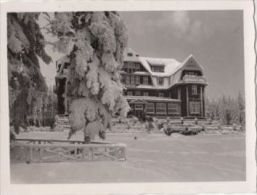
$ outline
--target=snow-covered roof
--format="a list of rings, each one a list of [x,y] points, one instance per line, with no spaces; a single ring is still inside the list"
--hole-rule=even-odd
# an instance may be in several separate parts
[[[139,54],[134,51],[134,50],[130,48],[126,48],[124,51],[124,61],[128,61],[132,62],[130,61],[135,62],[139,62],[139,57],[138,59],[139,55]]]
[[[137,75],[150,75],[150,73],[141,71],[135,71],[134,74]]]
[[[152,76],[163,76],[163,77],[172,75],[173,74],[182,66],[182,64],[176,60],[171,58],[161,58],[143,57],[139,57],[140,61],[142,64],[146,69]],[[164,72],[153,72],[151,68],[151,65],[164,66]]]
[[[129,48],[125,50],[124,55],[124,61],[129,62],[138,62],[145,68],[147,72],[151,77],[151,78],[153,85],[138,85],[137,88],[154,89],[158,88],[159,89],[166,89],[172,86],[181,82],[181,77],[183,70],[197,70],[203,72],[203,68],[200,64],[194,57],[191,53],[183,62],[176,61],[178,60],[171,58],[161,58],[145,57],[141,56],[135,52],[135,51],[130,48]],[[164,85],[158,85],[157,87],[156,79],[153,77],[169,77],[169,83],[166,82]],[[136,72],[133,74],[137,74],[137,73],[141,74],[141,72]],[[161,67],[163,67],[163,70],[161,70]],[[156,68],[157,70],[159,72],[156,72]],[[157,68],[160,67],[160,69]],[[152,70],[155,69],[155,71]]]
[[[182,63],[183,66],[187,65],[188,62],[192,63],[190,62],[193,61],[196,66],[197,64],[197,67],[201,69],[202,72],[204,70],[203,66],[199,63],[193,55],[194,54],[190,54]]]
[[[124,61],[131,62],[140,62],[147,71],[153,76],[164,77],[168,77],[174,74],[183,67],[187,66],[188,62],[193,60],[198,66],[202,71],[203,69],[203,68],[197,61],[193,56],[191,53],[183,62],[180,62],[173,58],[161,58],[145,57],[141,56],[132,49],[131,48],[127,48],[124,52]],[[164,72],[156,72],[152,71],[151,66],[163,66],[164,68]]]

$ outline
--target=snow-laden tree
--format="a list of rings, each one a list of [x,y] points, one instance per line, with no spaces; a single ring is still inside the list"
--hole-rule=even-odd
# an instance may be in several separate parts
[[[45,41],[38,24],[37,25],[37,20],[40,13],[8,13],[7,18],[8,25],[7,29],[8,41],[8,69],[9,91],[9,99],[10,115],[11,123],[13,123],[16,132],[18,133],[21,126],[26,128],[27,124],[27,117],[28,113],[31,108],[33,99],[41,99],[42,94],[46,92],[47,88],[45,81],[40,71],[40,68],[38,58],[39,56],[46,64],[50,63],[51,59],[46,53],[44,49],[45,45]]]
[[[244,99],[241,93],[240,94],[239,92],[238,97],[235,97],[223,96],[215,100],[209,101],[211,100],[206,101],[207,112],[207,117],[211,118],[212,119],[219,119],[222,124],[227,125],[237,124],[244,125],[245,123],[245,106]]]
[[[237,100],[238,112],[238,120],[239,124],[243,125],[244,123],[245,125],[245,103],[244,98],[241,92],[238,94]]]
[[[53,18],[49,17],[50,26],[47,27],[47,31],[54,34],[59,39],[53,45],[58,51],[64,53],[69,59],[69,63],[66,92],[70,102],[69,109],[70,113],[69,118],[71,125],[71,129],[69,137],[78,130],[84,129],[85,141],[89,141],[97,135],[104,139],[105,132],[111,125],[111,119],[112,115],[117,114],[125,116],[129,109],[129,105],[123,95],[123,86],[120,80],[120,76],[118,72],[121,68],[123,64],[123,52],[127,44],[127,37],[125,25],[117,12],[60,12],[54,14]]]

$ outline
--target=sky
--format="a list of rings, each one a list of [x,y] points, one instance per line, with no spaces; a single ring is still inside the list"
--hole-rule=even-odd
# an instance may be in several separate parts
[[[244,50],[243,27],[243,12],[235,10],[230,11],[156,11],[120,12],[121,17],[124,21],[127,28],[129,39],[128,46],[137,52],[140,56],[174,58],[178,61],[183,62],[192,53],[196,59],[204,67],[204,74],[207,80],[208,84],[206,88],[206,98],[215,99],[223,95],[234,97],[240,92],[244,95]],[[55,68],[53,67],[42,65],[42,70],[46,77],[48,84],[54,83]],[[55,52],[53,62],[60,57]],[[51,70],[49,75],[49,68]]]

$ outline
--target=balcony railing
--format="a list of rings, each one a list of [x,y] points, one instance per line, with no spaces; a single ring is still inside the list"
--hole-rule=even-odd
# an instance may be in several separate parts
[[[207,84],[206,78],[202,76],[190,75],[186,75],[182,78],[182,82],[185,83],[198,83]]]

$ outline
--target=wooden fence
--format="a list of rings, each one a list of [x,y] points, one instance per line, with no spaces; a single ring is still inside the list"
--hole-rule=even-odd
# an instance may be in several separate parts
[[[113,160],[122,161],[126,160],[126,144],[120,144],[104,143],[94,142],[89,144],[85,144],[81,141],[52,140],[32,139],[19,139],[11,143],[11,162],[25,162],[29,163],[33,162],[35,163],[40,162],[54,162],[77,161],[75,162],[84,161],[100,161]]]

